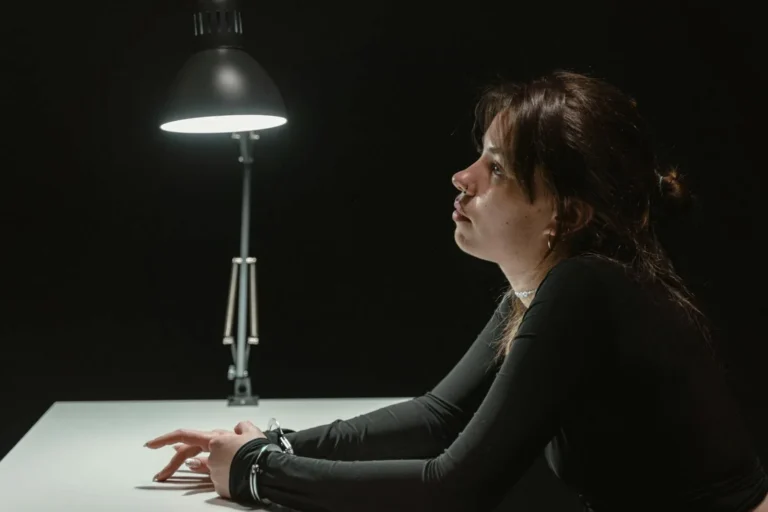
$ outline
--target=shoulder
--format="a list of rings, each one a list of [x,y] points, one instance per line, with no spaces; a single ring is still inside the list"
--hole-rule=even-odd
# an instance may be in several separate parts
[[[626,267],[618,262],[598,256],[592,255],[579,255],[564,259],[555,264],[549,271],[542,282],[546,281],[577,280],[594,281],[596,282],[611,279],[630,279]]]
[[[551,268],[540,284],[537,296],[543,298],[571,296],[576,300],[612,300],[620,288],[632,282],[629,272],[625,266],[615,261],[592,255],[580,255],[567,258],[560,261]]]
[[[603,346],[595,339],[609,339],[619,317],[615,314],[617,305],[624,301],[615,293],[612,281],[623,273],[623,268],[620,264],[585,256],[575,256],[560,261],[551,268],[541,282],[533,299],[523,315],[516,338],[527,338],[548,339],[556,343],[564,342],[573,350],[585,346],[580,340],[586,343],[588,339],[592,339],[591,346]],[[576,356],[571,352],[565,352]]]

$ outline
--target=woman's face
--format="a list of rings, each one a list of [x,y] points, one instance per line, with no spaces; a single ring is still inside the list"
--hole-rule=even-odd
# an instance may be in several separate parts
[[[531,204],[519,184],[512,176],[503,155],[501,124],[497,115],[484,136],[482,153],[473,164],[453,176],[454,186],[466,192],[459,197],[458,204],[467,217],[459,218],[454,214],[456,243],[464,252],[481,259],[498,263],[507,271],[516,272],[528,270],[538,264],[547,249],[548,236],[555,231],[555,202],[542,180],[539,172],[534,173],[535,201]]]

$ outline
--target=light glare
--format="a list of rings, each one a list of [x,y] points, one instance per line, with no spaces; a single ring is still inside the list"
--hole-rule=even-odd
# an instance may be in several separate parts
[[[243,132],[267,129],[279,126],[286,123],[287,119],[283,117],[264,115],[228,115],[224,116],[216,116],[202,117],[178,120],[162,124],[160,128],[165,131],[183,133],[226,133]]]

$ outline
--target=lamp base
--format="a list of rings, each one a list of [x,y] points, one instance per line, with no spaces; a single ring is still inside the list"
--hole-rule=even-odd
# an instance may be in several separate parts
[[[259,396],[242,397],[230,396],[228,398],[228,406],[259,406]]]
[[[259,403],[259,395],[251,395],[251,386],[250,377],[235,377],[235,394],[228,397],[228,406],[257,406]]]

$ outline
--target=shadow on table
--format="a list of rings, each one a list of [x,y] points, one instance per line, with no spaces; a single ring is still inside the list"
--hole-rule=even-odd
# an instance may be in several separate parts
[[[175,474],[162,482],[157,482],[150,485],[135,486],[136,489],[149,490],[180,491],[188,491],[183,494],[186,496],[199,494],[207,492],[215,492],[214,486],[209,476],[200,474],[183,475]]]
[[[135,486],[136,489],[148,490],[179,491],[184,491],[183,496],[190,496],[205,493],[214,493],[215,491],[213,484],[208,476],[194,473],[188,475],[181,475],[175,474],[163,482],[154,483],[153,485]],[[262,511],[266,512],[269,509],[261,508],[246,507],[216,495],[205,502],[215,505],[242,511]],[[286,512],[290,512],[293,510],[277,505],[273,505],[269,510],[273,511],[278,510]]]

